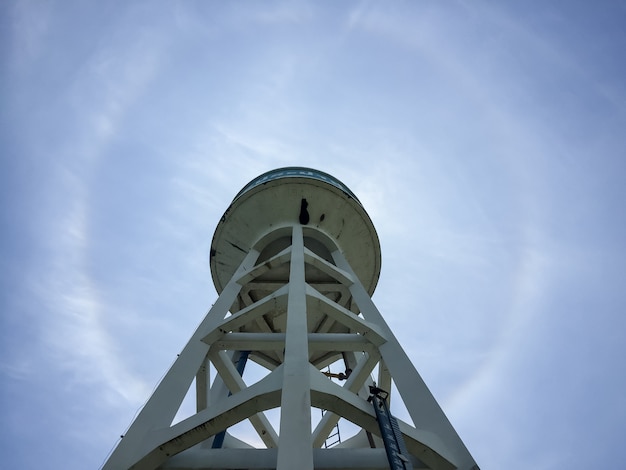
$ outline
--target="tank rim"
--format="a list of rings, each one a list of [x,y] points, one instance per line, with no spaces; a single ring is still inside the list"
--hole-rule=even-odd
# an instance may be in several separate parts
[[[327,173],[308,167],[291,166],[274,169],[266,172],[256,177],[247,184],[237,193],[232,202],[233,202],[250,190],[260,185],[277,179],[299,177],[321,180],[334,186],[341,190],[362,206],[362,204],[353,192],[345,184],[335,177]]]

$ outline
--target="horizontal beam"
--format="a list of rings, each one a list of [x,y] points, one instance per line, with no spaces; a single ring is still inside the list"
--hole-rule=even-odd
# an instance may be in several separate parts
[[[159,467],[165,470],[203,470],[233,468],[235,461],[238,468],[243,468],[259,470],[276,469],[277,449],[214,449],[194,448],[170,458],[168,462]],[[389,468],[386,453],[384,448],[375,449],[360,448],[356,449],[313,449],[313,456],[315,470],[385,470]],[[415,456],[410,456],[415,470],[423,470],[427,469]]]
[[[244,350],[257,351],[280,350],[284,349],[285,339],[285,333],[246,333],[237,332],[233,333],[227,333],[213,343],[213,347],[223,350]],[[369,351],[375,347],[368,339],[361,335],[346,333],[308,333],[308,338],[309,352],[320,351]]]

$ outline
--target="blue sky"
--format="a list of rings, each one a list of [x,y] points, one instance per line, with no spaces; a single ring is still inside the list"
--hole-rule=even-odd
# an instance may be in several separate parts
[[[623,1],[519,2],[466,1],[362,2],[151,2],[9,1],[0,5],[0,178],[2,235],[0,269],[0,447],[6,468],[98,468],[216,298],[208,265],[210,242],[217,222],[240,187],[264,171],[283,166],[311,166],[336,176],[356,193],[373,220],[382,244],[383,266],[375,302],[482,469],[625,468],[626,402],[623,360],[626,355],[626,185],[626,5]]]

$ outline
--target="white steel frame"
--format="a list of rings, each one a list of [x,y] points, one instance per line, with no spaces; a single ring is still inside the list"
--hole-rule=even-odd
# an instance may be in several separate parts
[[[104,465],[103,470],[138,469],[254,469],[305,470],[317,468],[334,469],[384,469],[388,466],[373,408],[367,400],[372,371],[378,366],[377,386],[390,392],[393,381],[408,412],[414,425],[399,421],[414,468],[472,470],[478,467],[389,328],[337,245],[322,233],[317,233],[332,254],[332,263],[305,247],[302,225],[294,224],[280,229],[291,231],[291,245],[269,259],[256,264],[263,247],[262,240],[249,252],[187,344]],[[260,275],[289,263],[288,282],[283,282],[269,295],[233,313],[229,313],[241,292]],[[350,308],[333,301],[307,282],[305,274],[308,265],[328,275],[337,288],[349,293],[352,301]],[[232,363],[237,351],[251,351],[270,372],[263,378],[248,387]],[[256,449],[227,433],[223,448],[212,449],[210,445],[215,434],[245,420],[249,420],[265,447]],[[324,375],[321,369],[328,365],[322,360],[311,364],[311,355],[326,352],[329,361],[340,354],[353,370],[342,385]],[[356,435],[334,447],[325,449],[323,444],[341,417],[362,429]],[[194,380],[197,413],[175,424],[171,424]],[[275,332],[264,322],[264,316],[275,311],[286,312],[286,331]],[[306,323],[312,311],[324,313],[325,320],[313,330]],[[275,428],[263,412],[280,407],[280,429]],[[311,419],[311,407],[328,410],[313,430]],[[332,323],[339,323],[348,333],[329,333]],[[247,332],[249,325],[255,325],[255,332]],[[258,325],[265,325],[259,333]]]

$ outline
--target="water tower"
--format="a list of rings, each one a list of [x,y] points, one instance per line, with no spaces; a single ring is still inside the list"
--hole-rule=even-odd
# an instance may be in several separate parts
[[[374,226],[357,197],[339,179],[309,168],[290,167],[270,171],[254,179],[239,192],[219,222],[212,241],[210,266],[219,297],[104,465],[104,470],[137,469],[268,469],[291,470],[326,469],[443,469],[478,470],[478,467],[371,300],[379,276],[381,264],[380,245]],[[174,419],[189,391],[195,396],[195,413],[173,425]],[[413,423],[403,422],[390,414],[390,399],[403,401]],[[399,393],[391,396],[392,382]]]

